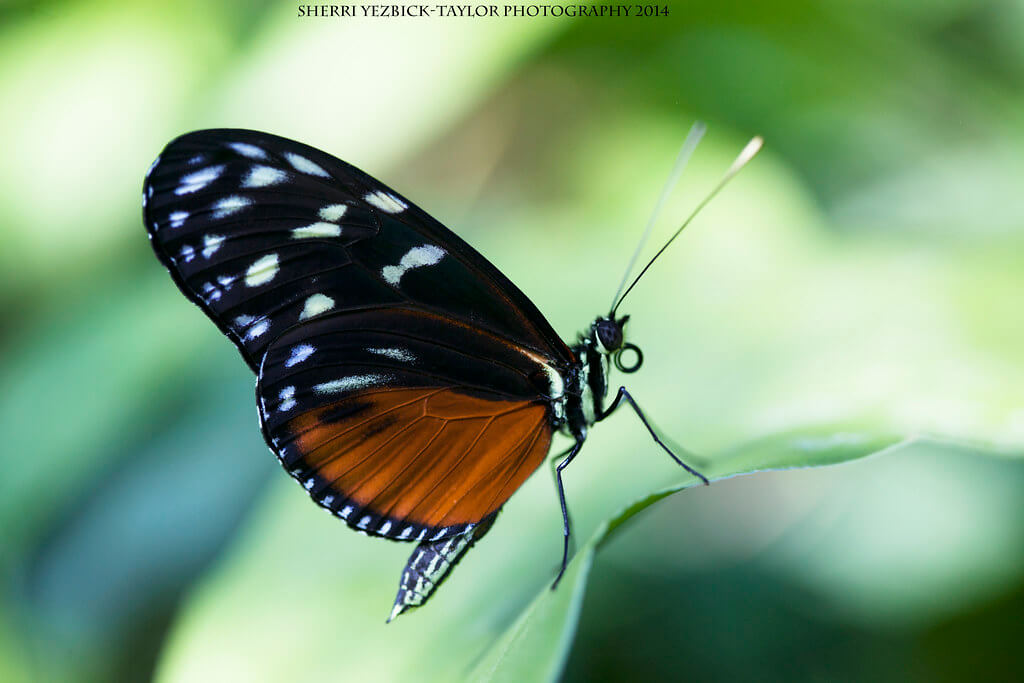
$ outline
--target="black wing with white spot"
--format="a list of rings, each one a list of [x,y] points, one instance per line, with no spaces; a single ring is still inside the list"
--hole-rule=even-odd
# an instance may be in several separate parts
[[[148,172],[143,192],[145,224],[155,251],[184,293],[208,314],[240,350],[249,366],[256,372],[269,343],[291,327],[324,313],[398,306],[435,312],[512,339],[558,366],[569,361],[571,353],[533,304],[500,272],[461,239],[402,196],[352,166],[307,145],[261,132],[227,129],[192,132],[169,143]]]

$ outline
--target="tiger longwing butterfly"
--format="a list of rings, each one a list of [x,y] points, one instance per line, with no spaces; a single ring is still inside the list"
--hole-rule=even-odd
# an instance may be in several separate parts
[[[263,437],[285,468],[319,504],[362,533],[418,544],[406,565],[390,619],[425,602],[467,550],[489,530],[503,504],[544,461],[556,430],[574,439],[555,471],[565,534],[560,578],[567,563],[570,531],[561,473],[579,452],[590,428],[626,400],[659,444],[683,467],[707,483],[659,441],[625,387],[606,405],[611,361],[624,373],[637,370],[642,359],[638,348],[623,341],[626,316],[615,318],[625,291],[572,347],[563,342],[533,303],[489,261],[408,199],[345,162],[309,146],[257,131],[223,129],[192,132],[171,141],[150,168],[143,189],[144,222],[153,248],[182,292],[205,312],[233,342],[257,377],[256,398]]]

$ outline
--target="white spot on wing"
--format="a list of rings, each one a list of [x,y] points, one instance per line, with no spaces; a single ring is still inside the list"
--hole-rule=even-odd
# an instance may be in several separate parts
[[[264,256],[259,259],[250,266],[246,273],[246,286],[253,287],[265,284],[274,278],[279,270],[279,264],[277,253]]]
[[[260,165],[255,165],[250,170],[243,180],[242,187],[263,187],[279,183],[287,179],[288,175],[285,171],[271,167]]]
[[[336,393],[373,386],[390,379],[388,375],[378,374],[367,374],[363,375],[355,375],[315,385],[313,390],[319,393]]]
[[[301,362],[309,358],[315,351],[314,347],[308,344],[301,344],[296,346],[292,349],[290,357],[285,362],[285,367],[292,367]]]
[[[221,199],[214,203],[213,208],[213,219],[222,219],[243,209],[253,203],[251,199],[235,195]]]
[[[225,236],[215,235],[204,235],[204,248],[202,254],[205,259],[209,259],[221,246],[225,239]]]
[[[341,226],[327,222],[317,222],[307,226],[293,229],[292,234],[294,238],[336,237],[341,235]]]
[[[386,521],[379,529],[380,534],[385,534],[389,532],[393,524],[389,521]]]
[[[286,152],[284,155],[288,162],[298,171],[309,174],[329,178],[330,176],[322,167],[310,160],[302,156],[292,152]]]
[[[269,328],[269,322],[266,320],[262,320],[250,327],[245,336],[245,340],[252,340],[257,338],[266,332]]]
[[[447,530],[447,528],[443,528],[437,532],[430,540],[435,541],[439,539],[444,535]]]
[[[412,363],[417,360],[416,356],[407,350],[398,348],[367,348],[366,351],[375,354],[391,358],[395,360]]]
[[[221,165],[205,168],[186,175],[181,178],[179,187],[175,188],[175,194],[180,195],[189,194],[200,190],[220,176],[225,167]]]
[[[310,477],[304,484],[304,488],[308,491],[312,489],[315,483],[315,482],[314,478]]]
[[[218,282],[224,290],[230,289],[231,285],[238,279],[234,276],[226,275],[217,276]]]
[[[279,394],[280,405],[279,406],[279,411],[286,411],[295,407],[296,403],[294,399],[295,390],[295,386],[289,386],[281,390]]]
[[[335,303],[334,299],[323,294],[317,293],[307,298],[303,310],[300,315],[300,320],[304,320],[315,316],[330,310],[334,307]]]
[[[171,228],[179,228],[183,225],[185,220],[189,217],[189,212],[185,211],[175,211],[170,214],[169,219],[169,224]]]
[[[347,519],[353,511],[352,506],[346,506],[337,514],[344,519]]]
[[[409,537],[413,531],[415,527],[409,526],[403,530],[399,536],[400,539],[405,539]]]
[[[266,159],[267,156],[264,150],[254,145],[247,143],[229,143],[228,146],[238,153],[246,157],[253,159]]]
[[[182,259],[187,263],[192,261],[194,257],[194,248],[190,245],[186,245],[188,244],[182,246],[180,253]]]
[[[211,282],[204,282],[202,287],[207,303],[211,303],[220,299],[222,294],[220,290],[216,288]]]
[[[441,261],[446,252],[439,247],[432,245],[423,245],[410,249],[401,259],[398,266],[385,266],[381,272],[382,276],[389,284],[397,285],[408,270],[415,268],[434,265]]]
[[[369,524],[372,519],[370,515],[366,515],[361,518],[357,524],[358,529],[365,529]]]
[[[322,220],[336,222],[344,215],[349,207],[345,204],[334,204],[332,205],[328,205],[319,210],[319,215]]]
[[[409,206],[395,195],[378,190],[370,193],[364,196],[364,200],[368,203],[387,213],[395,214],[403,211]]]

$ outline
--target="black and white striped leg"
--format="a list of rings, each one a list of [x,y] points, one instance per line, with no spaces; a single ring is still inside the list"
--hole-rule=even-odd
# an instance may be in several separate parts
[[[552,590],[556,588],[567,567],[571,535],[571,529],[561,472],[569,465],[579,452],[584,442],[584,438],[579,438],[569,451],[568,455],[556,468],[556,484],[563,521],[563,554],[560,569],[552,585]]]
[[[633,398],[624,386],[620,386],[617,395],[607,410],[606,410],[598,417],[598,421],[603,420],[614,412],[623,398],[627,401],[639,418],[653,439],[674,461],[688,472],[702,481],[704,485],[709,485],[708,479],[702,474],[686,464],[660,439]]]

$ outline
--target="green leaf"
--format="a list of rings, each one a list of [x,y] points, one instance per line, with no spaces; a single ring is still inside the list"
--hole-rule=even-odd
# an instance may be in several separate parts
[[[590,573],[596,552],[638,515],[663,499],[695,484],[693,477],[687,477],[674,484],[654,492],[630,505],[601,524],[573,560],[557,590],[543,588],[512,625],[494,641],[473,670],[471,680],[488,681],[556,680],[562,670],[572,644]],[[879,453],[898,444],[896,437],[873,436],[856,432],[827,432],[819,429],[810,432],[792,433],[760,439],[731,450],[709,461],[704,468],[714,480],[760,471],[833,464]]]

